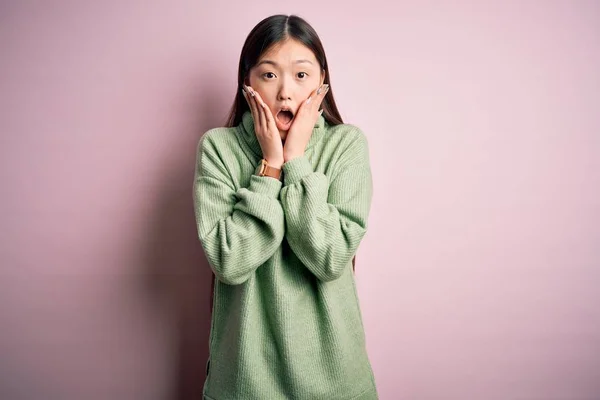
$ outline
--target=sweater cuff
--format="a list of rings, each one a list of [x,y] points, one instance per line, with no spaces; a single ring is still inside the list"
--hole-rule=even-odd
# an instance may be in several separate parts
[[[266,176],[262,177],[257,175],[252,175],[248,189],[253,192],[260,193],[272,198],[278,198],[283,183],[279,180],[275,178]]]
[[[304,177],[314,172],[311,163],[305,155],[294,158],[283,164],[284,182],[285,185],[293,184],[299,181]]]

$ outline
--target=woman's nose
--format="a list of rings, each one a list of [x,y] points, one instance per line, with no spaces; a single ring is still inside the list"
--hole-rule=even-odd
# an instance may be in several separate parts
[[[291,100],[291,98],[287,91],[279,91],[278,98],[278,100],[282,101],[285,100]]]
[[[287,100],[291,100],[290,90],[289,86],[286,82],[282,82],[279,88],[278,95],[278,100],[282,101]]]

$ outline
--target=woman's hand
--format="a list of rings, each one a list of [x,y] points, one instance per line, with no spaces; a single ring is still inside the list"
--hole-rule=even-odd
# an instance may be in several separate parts
[[[283,152],[284,162],[303,155],[312,134],[315,125],[318,118],[322,113],[319,109],[323,100],[329,89],[329,85],[325,84],[316,90],[303,102],[298,111],[287,135]]]
[[[263,101],[258,93],[248,86],[244,85],[243,94],[250,107],[254,122],[255,132],[263,153],[263,157],[268,161],[269,165],[280,169],[284,162],[282,141],[273,116],[269,108]]]

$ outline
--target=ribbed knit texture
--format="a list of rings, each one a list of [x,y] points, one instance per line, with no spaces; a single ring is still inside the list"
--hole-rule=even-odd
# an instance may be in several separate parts
[[[373,374],[366,350],[364,330],[351,261],[366,231],[373,189],[366,137],[359,128],[347,124],[331,126],[320,115],[303,156],[292,159],[283,165],[284,181],[253,175],[262,155],[250,112],[246,112],[239,126],[232,128],[216,128],[205,133],[199,143],[194,188],[195,212],[199,237],[215,278],[214,298],[209,347],[210,357],[209,372],[204,385],[204,399],[223,400],[319,400],[369,400],[378,398]],[[362,262],[357,268],[368,268],[368,262]]]

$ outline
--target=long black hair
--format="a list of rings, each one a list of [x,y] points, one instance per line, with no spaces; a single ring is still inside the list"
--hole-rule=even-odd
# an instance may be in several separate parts
[[[249,72],[257,63],[263,53],[276,43],[289,39],[295,39],[311,49],[325,74],[324,83],[330,84],[330,88],[322,102],[323,116],[330,125],[337,125],[343,123],[335,102],[330,81],[330,75],[324,48],[315,30],[303,19],[295,15],[274,15],[264,19],[255,26],[247,37],[241,52],[238,71],[238,83],[234,102],[231,108],[227,121],[227,127],[237,126],[242,120],[243,113],[249,110],[249,106],[241,93],[244,82]]]

